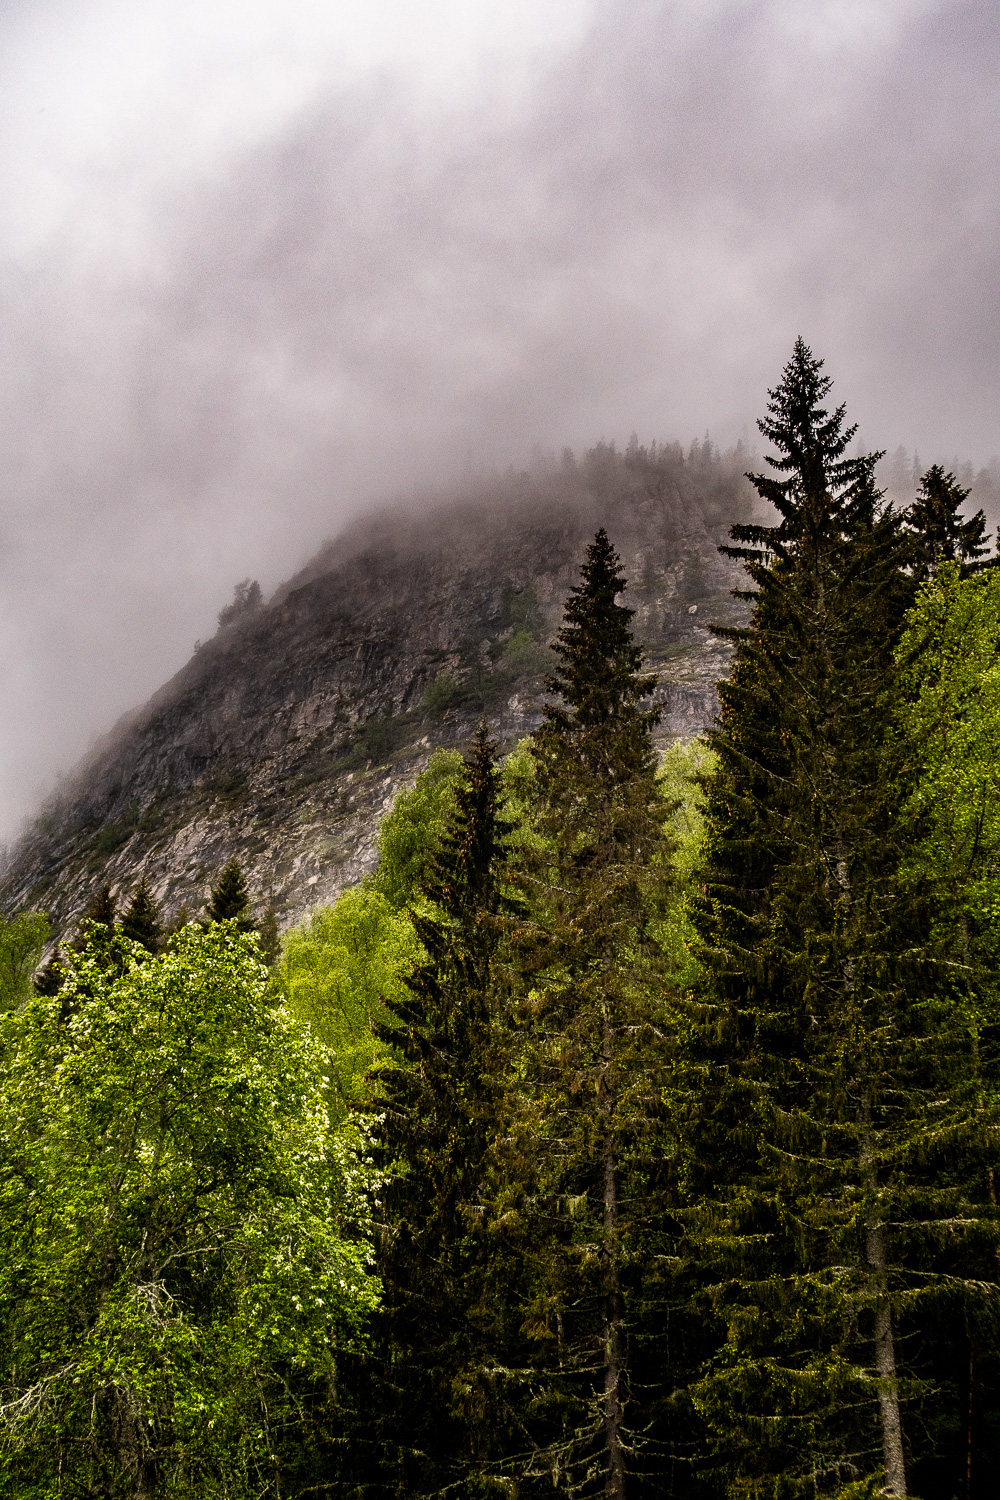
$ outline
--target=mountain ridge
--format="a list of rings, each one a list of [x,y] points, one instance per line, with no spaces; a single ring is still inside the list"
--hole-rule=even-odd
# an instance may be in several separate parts
[[[658,682],[654,697],[664,708],[659,743],[698,732],[715,714],[715,683],[727,668],[729,647],[709,633],[706,620],[733,624],[743,608],[729,597],[738,571],[715,550],[732,522],[750,513],[743,450],[722,455],[707,442],[684,454],[677,445],[624,451],[601,444],[582,460],[542,466],[417,514],[388,509],[348,527],[262,604],[228,623],[143,705],[125,714],[83,760],[15,846],[0,884],[0,908],[49,910],[55,932],[66,935],[101,882],[122,894],[144,874],[170,917],[182,905],[198,910],[218,869],[232,854],[240,858],[259,898],[273,900],[283,926],[362,877],[374,864],[377,820],[438,747],[464,745],[484,712],[505,749],[539,723],[551,642],[589,538],[603,524],[622,557],[637,633]]]

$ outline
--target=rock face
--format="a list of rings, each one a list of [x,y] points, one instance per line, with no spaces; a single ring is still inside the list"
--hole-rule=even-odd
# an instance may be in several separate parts
[[[747,515],[743,454],[722,456],[706,448],[596,449],[581,463],[565,461],[416,517],[387,512],[331,542],[265,605],[241,610],[143,707],[120,722],[16,846],[0,887],[3,910],[48,909],[56,932],[67,933],[101,882],[123,894],[144,873],[170,916],[183,904],[200,911],[210,882],[233,853],[242,860],[252,890],[273,901],[284,926],[354,882],[373,866],[377,823],[401,787],[412,782],[435,748],[467,743],[484,712],[502,746],[509,747],[539,723],[552,640],[590,538],[603,523],[622,557],[638,636],[658,677],[662,742],[696,733],[714,716],[716,682],[726,671],[729,650],[707,627],[736,621],[741,607],[729,597],[738,575],[716,550],[730,523]]]

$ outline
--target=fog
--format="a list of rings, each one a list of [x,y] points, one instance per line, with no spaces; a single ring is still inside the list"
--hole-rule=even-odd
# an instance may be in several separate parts
[[[798,332],[823,356],[866,446],[918,448],[923,460],[987,462],[997,452],[999,13],[992,0],[673,0],[503,0],[317,0],[290,7],[266,0],[9,0],[0,23],[0,411],[5,442],[0,481],[0,671],[5,730],[0,747],[0,830],[9,834],[96,735],[173,673],[245,575],[271,589],[347,519],[382,500],[458,485],[474,471],[601,439],[735,439],[755,421]]]

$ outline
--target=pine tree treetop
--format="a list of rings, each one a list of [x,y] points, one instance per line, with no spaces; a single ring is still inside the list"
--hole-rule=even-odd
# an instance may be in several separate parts
[[[212,889],[206,912],[212,921],[240,919],[242,930],[248,930],[254,926],[249,916],[249,894],[240,862],[234,857],[229,860],[223,869],[216,884]]]
[[[563,703],[546,705],[542,726],[535,739],[536,756],[570,753],[593,773],[606,780],[619,780],[625,765],[633,772],[651,771],[653,758],[649,731],[659,718],[659,709],[640,710],[637,705],[655,688],[657,677],[642,672],[643,654],[629,627],[635,611],[617,602],[626,585],[619,558],[602,527],[588,548],[579,584],[573,589],[564,609],[564,622],[552,648],[561,661],[546,683],[547,689],[561,698]]]
[[[882,452],[846,458],[845,454],[857,431],[857,426],[844,427],[845,408],[842,404],[831,411],[823,404],[832,387],[832,379],[822,373],[823,365],[799,336],[777,387],[769,392],[768,416],[758,421],[759,430],[779,451],[766,455],[766,462],[786,480],[749,472],[748,477],[762,498],[774,505],[782,518],[780,527],[737,526],[732,529],[733,538],[780,552],[782,543],[799,539],[814,529],[827,527],[835,516],[849,524],[874,519],[881,494],[875,485],[874,470]],[[722,549],[731,555],[757,559],[741,549]]]
[[[150,953],[154,955],[159,951],[162,935],[159,906],[154,897],[147,878],[143,877],[136,888],[131,901],[124,914],[120,926],[124,936],[141,945]]]

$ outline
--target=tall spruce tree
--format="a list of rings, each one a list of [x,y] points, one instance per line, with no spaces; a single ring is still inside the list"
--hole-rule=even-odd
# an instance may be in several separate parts
[[[501,951],[512,899],[504,892],[509,824],[501,813],[502,781],[484,723],[455,789],[455,817],[432,861],[411,920],[427,956],[406,981],[408,994],[389,1004],[393,1019],[377,1033],[397,1051],[399,1064],[383,1069],[375,1137],[390,1177],[382,1195],[382,1234],[377,1240],[377,1268],[384,1290],[380,1319],[385,1360],[379,1398],[378,1444],[386,1490],[401,1495],[432,1493],[458,1483],[464,1493],[487,1493],[495,1460],[499,1408],[494,1398],[497,1330],[505,1309],[490,1297],[490,1208],[498,1170],[497,1152],[511,1043],[508,979]]]
[[[531,1258],[535,1282],[526,1324],[536,1343],[539,1376],[534,1407],[524,1415],[536,1449],[528,1470],[572,1494],[601,1491],[619,1500],[625,1495],[629,1467],[649,1467],[640,1451],[647,1422],[641,1394],[629,1384],[636,1351],[630,1339],[653,1229],[648,1154],[673,1033],[660,952],[653,933],[669,888],[671,843],[663,827],[671,809],[657,791],[652,733],[659,710],[642,706],[655,685],[631,632],[632,611],[617,601],[626,584],[615,552],[603,528],[592,542],[554,647],[560,663],[547,684],[555,697],[532,744],[539,799],[536,846],[522,877],[533,915],[525,925],[521,957],[526,986],[528,1118],[537,1142],[535,1199],[538,1228]]]
[[[138,943],[154,956],[160,951],[163,932],[159,907],[147,879],[144,875],[137,885],[130,902],[121,919],[120,927],[122,935]]]
[[[777,451],[767,460],[779,476],[749,476],[779,514],[776,526],[734,526],[732,535],[755,588],[750,628],[728,632],[737,647],[713,743],[719,767],[708,783],[709,860],[706,897],[699,914],[705,976],[700,997],[701,1036],[692,1051],[701,1090],[687,1146],[692,1282],[713,1288],[704,1312],[717,1318],[718,1345],[695,1392],[719,1478],[733,1495],[835,1494],[851,1483],[906,1494],[906,1459],[900,1399],[899,1317],[933,1292],[933,1241],[951,1208],[934,1187],[935,1140],[956,1106],[961,1052],[946,1008],[918,989],[906,953],[919,945],[898,886],[900,769],[890,732],[893,649],[911,593],[906,537],[874,487],[875,455],[847,457],[855,429],[823,404],[832,383],[800,339],[759,427]],[[916,1370],[906,1369],[911,1395],[919,1389]]]

